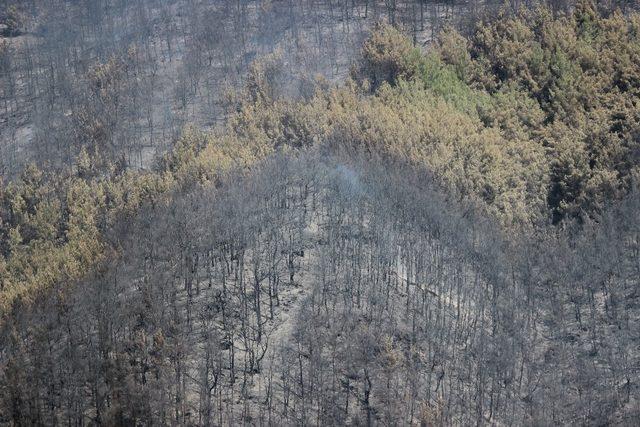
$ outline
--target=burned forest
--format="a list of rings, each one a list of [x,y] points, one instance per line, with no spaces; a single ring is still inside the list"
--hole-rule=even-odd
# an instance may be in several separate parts
[[[637,425],[640,417],[640,4],[634,1],[224,0],[0,0],[0,425],[213,426],[258,425],[423,425]]]

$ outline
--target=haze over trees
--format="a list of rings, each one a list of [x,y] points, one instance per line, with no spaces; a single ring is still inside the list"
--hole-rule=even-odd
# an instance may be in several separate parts
[[[228,97],[244,85],[247,68],[257,57],[279,51],[283,73],[295,82],[286,86],[289,95],[299,94],[317,74],[334,82],[345,78],[371,23],[384,19],[411,32],[416,42],[425,43],[445,23],[466,19],[476,9],[468,9],[465,2],[391,1],[376,0],[340,2],[334,0],[248,1],[140,0],[26,1],[3,0],[0,4],[0,29],[4,37],[0,46],[1,117],[3,150],[0,154],[2,173],[14,175],[29,161],[46,162],[49,167],[70,164],[82,146],[112,160],[122,158],[133,167],[148,167],[154,154],[164,152],[188,122],[211,128],[228,114]]]
[[[640,414],[640,19],[635,2],[551,1],[547,2],[313,1],[53,1],[0,2],[0,69],[4,182],[0,187],[0,424],[153,425],[475,425],[635,424]]]

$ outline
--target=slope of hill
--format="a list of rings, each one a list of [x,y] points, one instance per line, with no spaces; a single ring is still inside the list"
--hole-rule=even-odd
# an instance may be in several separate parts
[[[640,222],[638,101],[640,86],[640,15],[580,0],[567,7],[508,8],[466,32],[443,28],[429,50],[417,48],[405,21],[374,25],[344,83],[315,79],[291,97],[292,76],[281,61],[292,52],[269,54],[248,64],[242,87],[227,99],[227,119],[213,130],[200,123],[184,127],[170,149],[146,171],[135,168],[105,136],[100,119],[123,124],[108,104],[130,89],[120,77],[136,72],[135,49],[88,68],[89,86],[102,113],[77,103],[72,126],[78,145],[65,145],[68,165],[25,167],[19,177],[0,187],[0,424],[210,425],[243,424],[292,425],[634,424],[640,414]],[[390,2],[415,19],[418,2]],[[377,2],[353,2],[340,16],[374,6]],[[158,1],[149,9],[151,18],[167,4]],[[237,2],[250,15],[254,2]],[[192,12],[209,3],[192,2]],[[334,27],[353,22],[333,19]],[[126,1],[121,10],[138,10]]]

